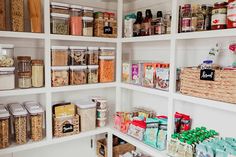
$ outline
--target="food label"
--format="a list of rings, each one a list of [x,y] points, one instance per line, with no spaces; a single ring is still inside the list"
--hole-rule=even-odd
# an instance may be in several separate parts
[[[227,13],[227,18],[231,21],[232,21],[236,22],[236,1],[229,3]]]
[[[191,18],[183,18],[182,21],[182,31],[190,31],[191,29]]]
[[[64,124],[62,128],[62,132],[65,133],[73,132],[74,128],[75,127],[71,124],[67,122],[64,122],[67,124]]]
[[[110,25],[110,23],[106,21],[104,27],[104,34],[112,34],[113,30],[113,29]]]
[[[162,68],[158,68],[156,72],[156,79],[157,77],[156,84],[156,88],[161,89],[168,89],[169,85],[169,69]]]
[[[225,8],[221,8],[223,9],[216,9],[212,11],[212,19],[211,24],[212,26],[219,25],[226,25],[227,9]]]
[[[128,63],[123,63],[123,71],[122,75],[123,79],[124,82],[128,82],[130,77],[130,73],[129,75],[130,71],[130,64]]]
[[[215,70],[209,69],[203,69],[205,70],[201,70],[200,73],[200,80],[213,81],[214,81],[215,75]]]
[[[154,82],[154,69],[153,65],[146,65],[145,68],[145,75],[144,86],[152,87]]]
[[[132,82],[133,80],[135,84],[139,83],[139,65],[137,64],[132,64]]]

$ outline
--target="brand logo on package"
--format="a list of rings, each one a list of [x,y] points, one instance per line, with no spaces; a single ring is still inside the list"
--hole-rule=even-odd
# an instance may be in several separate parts
[[[71,124],[65,124],[62,129],[63,129],[63,133],[66,133],[73,132],[74,128],[73,130],[73,125]]]
[[[201,70],[200,75],[200,80],[214,81],[215,77],[215,70],[209,69],[203,69],[205,70]]]

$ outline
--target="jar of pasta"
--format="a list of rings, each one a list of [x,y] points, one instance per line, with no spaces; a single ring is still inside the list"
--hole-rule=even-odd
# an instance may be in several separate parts
[[[87,82],[87,66],[70,66],[70,85],[77,85],[86,84]]]
[[[51,77],[52,87],[66,86],[69,85],[69,66],[55,66],[57,67],[52,67],[51,70],[52,70],[51,75],[52,79]]]
[[[30,88],[32,87],[31,74],[31,72],[19,72],[18,75],[18,87],[23,89]]]
[[[54,66],[67,66],[68,64],[68,46],[52,46],[51,49],[51,65]]]
[[[87,47],[71,46],[70,47],[70,54],[69,56],[71,65],[87,65]]]
[[[10,0],[10,5],[11,3],[10,9],[11,21],[11,25],[12,31],[19,32],[24,32],[25,27],[24,24],[24,9],[25,11],[24,4],[25,0]]]
[[[71,10],[70,23],[70,34],[73,35],[81,36],[82,34],[82,7],[80,6],[75,5],[71,5],[71,9],[69,10]]]
[[[68,35],[69,35],[69,21],[70,15],[65,14],[51,13],[51,33],[53,34]]]
[[[83,17],[83,36],[85,36],[92,37],[93,35],[93,19],[94,21],[93,17]]]
[[[11,131],[10,122],[10,115],[8,111],[4,106],[5,105],[0,104],[0,149],[5,148],[10,146],[10,129]]]
[[[98,47],[88,47],[88,65],[98,65],[98,60],[99,54]]]
[[[14,64],[14,57],[13,59],[14,51],[14,45],[6,44],[0,44],[0,67],[12,67]]]
[[[13,104],[8,104],[9,108],[10,111],[13,116],[13,122],[14,138],[16,143],[19,144],[23,144],[27,143],[28,139],[27,134],[27,118],[28,114],[27,111],[21,104],[17,103],[11,103]]]
[[[18,72],[31,72],[31,57],[29,56],[19,56],[17,57],[18,67]]]
[[[31,102],[25,102],[24,104],[29,113],[30,124],[30,138],[34,141],[39,141],[43,139],[43,119],[44,111],[41,105],[37,102],[29,101]]]
[[[115,57],[113,56],[100,56],[99,59],[99,81],[100,83],[113,82],[115,79]]]
[[[96,65],[89,65],[88,68],[88,83],[90,84],[94,83],[98,83],[98,67],[100,66]]]
[[[44,71],[43,60],[32,60],[32,86],[35,87],[43,87],[44,83]]]

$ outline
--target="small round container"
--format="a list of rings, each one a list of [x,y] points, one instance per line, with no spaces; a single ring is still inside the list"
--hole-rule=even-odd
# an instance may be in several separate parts
[[[31,57],[29,56],[19,56],[17,57],[18,67],[18,72],[31,72]]]
[[[10,145],[10,129],[11,131],[10,122],[10,115],[8,111],[4,106],[5,105],[0,104],[0,149],[9,147]]]
[[[98,109],[102,109],[102,110],[107,108],[108,104],[107,106],[107,100],[103,99],[98,99],[96,100],[97,108]]]
[[[106,122],[107,118],[97,118],[97,127],[105,127],[106,126]]]
[[[70,60],[70,64],[73,65],[87,65],[87,47],[72,46],[68,47],[70,48],[70,54],[69,56]]]
[[[69,35],[69,21],[70,15],[65,14],[51,13],[51,33],[53,34],[68,35]]]
[[[70,85],[77,85],[86,84],[87,82],[87,66],[70,66]]]
[[[16,143],[19,144],[23,144],[27,143],[28,139],[27,132],[27,118],[28,114],[27,111],[21,104],[17,103],[11,103],[13,104],[8,104],[9,108],[10,111],[13,116],[13,122],[14,138]]]
[[[115,54],[115,48],[113,47],[100,47],[100,56],[114,56]]]
[[[32,86],[37,88],[39,87],[43,87],[44,83],[44,67],[43,60],[32,60]]]
[[[86,17],[93,17],[93,15],[94,9],[89,7],[83,7],[83,16]]]
[[[98,67],[100,66],[96,65],[89,65],[88,68],[88,82],[89,84],[98,83]]]
[[[6,44],[0,44],[0,67],[12,67],[14,64],[14,45]]]
[[[0,90],[7,90],[14,89],[15,87],[15,77],[14,70],[15,72],[15,67],[8,67],[4,68],[0,68]]]
[[[82,7],[77,5],[71,5],[71,9],[70,10],[71,14],[70,19],[70,34],[73,35],[81,36],[82,34],[82,16],[83,12],[82,11]]]
[[[29,72],[19,72],[18,75],[18,87],[24,89],[33,87],[32,86],[31,73]]]
[[[67,66],[68,64],[68,55],[69,51],[68,50],[68,46],[52,46],[51,49],[51,65],[54,66]]]
[[[66,86],[69,85],[69,66],[55,66],[57,67],[53,67],[52,66],[51,71],[52,69],[51,74],[52,72],[51,76],[52,87]]]
[[[70,5],[65,3],[51,2],[51,10],[50,8],[51,12],[52,13],[67,14],[69,15],[69,9]]]
[[[100,83],[113,82],[115,79],[115,57],[113,56],[100,56],[99,59],[99,81]]]
[[[107,109],[97,109],[97,118],[106,118],[107,113]]]
[[[88,47],[88,65],[98,65],[98,62],[99,52],[98,49],[99,51],[98,47]]]
[[[83,36],[85,36],[92,37],[93,35],[93,22],[94,24],[93,20],[94,21],[93,17],[83,17]]]

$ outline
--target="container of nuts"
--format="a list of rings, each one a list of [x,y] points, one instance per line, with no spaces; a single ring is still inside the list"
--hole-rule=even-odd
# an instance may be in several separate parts
[[[29,101],[31,102],[26,102],[24,103],[25,107],[29,113],[30,125],[30,138],[34,141],[39,141],[43,139],[43,123],[44,111],[41,105],[37,102]]]
[[[69,56],[71,65],[87,65],[87,47],[73,46],[68,47],[70,48],[70,54]]]
[[[70,85],[77,85],[86,84],[87,82],[87,66],[70,66]]]
[[[13,116],[14,139],[17,145],[18,144],[23,144],[27,143],[28,139],[27,134],[27,118],[28,114],[27,111],[21,104],[17,103],[10,103],[12,104],[8,104],[9,108],[10,111]]]
[[[99,52],[98,49],[99,51],[98,47],[88,47],[88,65],[98,65],[98,62]]]
[[[10,115],[8,111],[4,106],[5,105],[0,105],[0,149],[8,147],[10,144]]]

